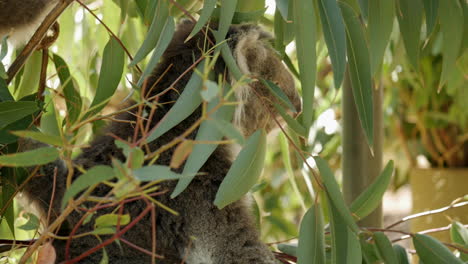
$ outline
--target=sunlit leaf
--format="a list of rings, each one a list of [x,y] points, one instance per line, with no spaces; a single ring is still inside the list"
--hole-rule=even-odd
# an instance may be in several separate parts
[[[9,124],[10,124],[27,116],[32,114],[38,110],[37,102],[27,101],[22,101],[16,102],[8,101],[6,102],[0,102],[0,128],[2,128]]]
[[[81,97],[79,93],[75,87],[73,79],[71,75],[68,67],[65,61],[58,55],[54,54],[53,58],[54,62],[63,90],[65,97],[67,107],[68,115],[68,119],[70,123],[74,123],[78,118],[80,114],[81,110],[82,102]]]
[[[73,198],[75,196],[79,193],[90,187],[103,181],[111,180],[115,177],[114,172],[112,168],[108,166],[98,165],[90,169],[85,173],[81,175],[73,181],[69,188],[68,187],[63,197],[61,205],[62,209],[64,208],[69,199]]]
[[[156,11],[153,16],[153,19],[150,27],[145,39],[143,43],[135,55],[133,60],[129,66],[131,67],[136,65],[142,60],[154,49],[158,42],[161,42],[163,37],[165,37],[162,33],[167,22],[173,18],[169,18],[169,11],[167,1],[151,1],[153,2],[157,2]]]
[[[463,247],[468,250],[468,230],[464,225],[459,222],[455,221],[453,221],[451,225],[450,233],[451,239],[453,242]],[[468,254],[463,252],[460,252],[460,257],[464,262],[468,261]]]
[[[439,0],[423,0],[424,8],[425,9],[426,25],[427,35],[431,34],[436,24],[438,16],[438,12]]]
[[[369,37],[370,57],[371,69],[372,75],[375,75],[382,62],[387,44],[389,43],[390,37],[393,27],[393,23],[395,14],[394,7],[395,5],[394,0],[372,0],[369,4],[369,11],[368,24],[369,32],[368,30]]]
[[[278,9],[280,13],[283,18],[283,20],[287,21],[288,20],[289,4],[289,0],[276,0],[276,5],[277,11]]]
[[[333,173],[329,167],[326,161],[321,158],[317,156],[314,156],[315,161],[320,172],[321,178],[326,190],[327,196],[330,202],[341,216],[346,225],[350,227],[352,231],[357,233],[359,229],[353,219],[348,208],[345,203],[338,184],[335,178]]]
[[[255,132],[247,141],[244,147],[240,152],[222,182],[216,195],[214,203],[220,210],[229,204],[238,200],[248,192],[254,185],[256,183],[262,172],[265,159],[266,149],[266,135],[263,129]]]
[[[463,264],[463,262],[459,259],[445,246],[442,243],[430,236],[422,234],[415,234],[413,237],[413,243],[420,260],[424,262],[424,264]]]
[[[24,70],[20,85],[14,92],[15,98],[20,99],[26,96],[36,93],[39,87],[39,81],[41,69],[41,61],[42,55],[40,51],[34,51],[28,59],[25,66],[24,65]]]
[[[315,9],[313,1],[293,1],[294,25],[294,29],[296,36],[296,41],[297,57],[299,66],[301,86],[302,87],[303,109],[301,122],[303,127],[308,131],[313,121],[313,108],[316,72],[316,51],[315,47],[316,41],[316,24]]]
[[[461,27],[464,23],[463,10],[458,0],[446,0],[440,2],[440,6],[439,11],[442,36],[443,40],[442,47],[443,61],[441,77],[439,85],[439,89],[444,85],[456,66],[456,60],[462,43],[463,35],[462,36],[463,31]]]
[[[203,72],[204,66],[205,63],[201,62],[198,66],[196,71],[193,72],[190,78],[183,91],[179,97],[176,102],[169,111],[159,123],[156,128],[149,136],[146,142],[150,142],[156,139],[165,133],[178,124],[186,118],[195,111],[201,103],[202,99],[200,93],[202,85],[202,79],[200,75],[195,72]]]
[[[112,36],[104,49],[102,63],[99,78],[98,84],[95,96],[90,106],[92,112],[97,113],[103,108],[114,93],[117,88],[123,73],[124,62],[125,54],[123,49],[117,40]]]
[[[396,11],[401,33],[406,51],[408,57],[410,62],[416,70],[419,66],[420,42],[420,37],[422,21],[423,11],[422,13],[423,7],[421,0],[398,0],[397,10]]]
[[[373,237],[374,241],[380,256],[381,256],[384,263],[389,264],[399,264],[399,262],[397,256],[394,251],[391,243],[387,236],[384,233],[380,232],[374,232]]]
[[[18,228],[26,231],[35,230],[36,230],[39,228],[40,224],[39,219],[34,214],[28,213],[27,212],[28,219],[26,223],[20,226],[18,226]]]
[[[382,172],[372,184],[368,187],[354,200],[350,206],[350,211],[360,219],[364,218],[380,205],[384,194],[391,180],[391,177],[393,173],[393,161],[389,161],[385,168],[384,168]]]
[[[357,15],[350,6],[340,1],[340,5],[345,23],[347,36],[347,51],[349,70],[354,99],[361,124],[366,136],[367,141],[370,147],[373,148],[373,105],[372,88],[370,62],[366,39],[363,27]]]
[[[128,214],[121,215],[117,214],[105,214],[98,217],[97,217],[94,224],[95,228],[103,227],[116,226],[119,224],[121,226],[127,225],[130,221],[130,215]]]
[[[321,208],[319,204],[314,204],[307,212],[301,221],[297,254],[298,256],[298,264],[321,263],[325,263],[325,244],[324,240],[323,219]]]
[[[194,144],[192,140],[185,140],[177,146],[171,159],[170,166],[172,168],[179,168],[187,158],[190,154],[192,152],[193,146]]]
[[[338,2],[334,0],[319,0],[318,3],[322,28],[332,64],[335,88],[339,88],[343,81],[346,64],[346,39],[345,28],[342,15],[338,5]]]
[[[58,150],[52,147],[43,147],[39,148],[29,151],[23,152],[4,155],[0,156],[0,166],[17,167],[26,167],[36,165],[41,165],[46,164],[58,159],[59,155]]]

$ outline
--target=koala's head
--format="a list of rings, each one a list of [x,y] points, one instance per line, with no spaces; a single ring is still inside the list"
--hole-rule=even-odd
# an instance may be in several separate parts
[[[297,111],[301,111],[301,102],[291,74],[279,58],[277,52],[271,47],[270,43],[272,38],[270,34],[264,31],[258,26],[250,24],[231,26],[226,38],[230,38],[230,45],[237,63],[242,73],[248,76],[253,82],[236,87],[235,92],[239,105],[236,110],[234,118],[235,125],[247,136],[251,134],[260,128],[265,128],[268,132],[277,125],[272,117],[277,117],[277,112],[272,103],[280,103],[279,101],[262,82],[261,79],[268,80],[274,83],[281,88],[295,107]]]

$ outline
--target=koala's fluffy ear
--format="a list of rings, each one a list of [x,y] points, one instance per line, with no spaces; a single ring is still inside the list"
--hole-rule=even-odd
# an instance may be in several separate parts
[[[258,27],[243,28],[241,25],[241,30],[236,37],[237,41],[237,45],[234,47],[233,54],[242,73],[244,74],[251,75],[256,73],[255,65],[264,65],[264,63],[271,54],[269,54],[271,51],[266,42],[273,37]]]

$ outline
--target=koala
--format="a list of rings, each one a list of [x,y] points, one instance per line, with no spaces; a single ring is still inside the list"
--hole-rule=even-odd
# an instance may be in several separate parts
[[[176,197],[171,199],[170,194],[177,183],[173,181],[162,181],[159,189],[167,192],[153,197],[160,203],[178,212],[178,216],[156,206],[155,215],[147,214],[134,226],[124,233],[121,238],[151,253],[153,243],[152,228],[156,229],[156,253],[162,257],[156,259],[157,263],[168,264],[180,263],[199,264],[263,264],[278,263],[271,251],[260,240],[248,204],[243,200],[235,202],[220,210],[213,203],[217,191],[232,164],[231,145],[219,145],[186,190]],[[276,115],[272,102],[279,102],[258,79],[266,79],[278,84],[298,110],[302,106],[292,76],[269,44],[271,36],[255,24],[231,25],[226,37],[229,46],[242,73],[247,75],[254,81],[236,89],[235,93],[238,103],[233,122],[244,135],[248,136],[261,127],[269,131],[276,126],[271,114]],[[207,25],[203,31],[186,41],[194,26],[194,22],[184,21],[179,24],[172,40],[159,63],[146,82],[147,91],[146,98],[156,98],[157,109],[148,121],[151,128],[160,122],[183,91],[193,71],[182,76],[203,53],[202,49],[215,43],[212,31],[215,25]],[[73,162],[75,168],[89,169],[97,165],[113,165],[113,159],[125,161],[122,149],[116,146],[114,138],[131,139],[135,133],[136,110],[130,110],[115,119],[127,122],[112,122],[103,134],[94,139]],[[99,263],[104,255],[101,249],[81,259],[80,255],[100,244],[112,235],[102,235],[99,239],[94,235],[76,236],[93,230],[94,220],[80,224],[85,211],[77,209],[67,216],[66,221],[57,233],[61,236],[68,236],[76,226],[67,251],[67,240],[54,239],[53,243],[57,256],[57,262],[69,261],[79,257],[78,263]],[[43,166],[41,173],[33,175],[22,192],[37,204],[42,212],[51,211],[51,222],[60,214],[60,205],[66,190],[66,181],[68,170],[60,161]],[[112,242],[105,247],[110,263],[122,264],[151,263],[151,256],[124,243]],[[201,107],[187,118],[153,142],[148,143],[149,152],[155,151],[181,135],[201,117],[202,111]],[[147,206],[147,201],[138,199],[124,204],[122,213],[130,215],[132,219],[140,215]],[[219,57],[213,69],[215,77],[221,75],[227,82],[234,82],[223,60]],[[171,148],[159,155],[156,164],[169,165],[175,149]],[[105,197],[113,189],[103,183],[93,190],[92,196]],[[99,209],[92,219],[100,215],[116,212],[119,208],[115,206]],[[80,170],[73,169],[73,180],[81,175]],[[96,203],[85,201],[84,206],[91,209]],[[186,139],[195,139],[197,131],[193,131]],[[172,89],[161,94],[178,79]],[[5,1],[0,0],[0,8]],[[145,106],[148,113],[151,107]],[[0,29],[4,29],[5,25],[1,24]],[[14,25],[8,21],[8,27]],[[43,3],[47,1],[30,1]],[[6,0],[7,4],[14,0]],[[52,201],[51,193],[55,194]]]
[[[29,39],[43,20],[47,13],[51,11],[54,6],[59,0],[0,0],[0,40],[6,35],[9,35],[10,41],[16,45],[24,43],[29,40]]]

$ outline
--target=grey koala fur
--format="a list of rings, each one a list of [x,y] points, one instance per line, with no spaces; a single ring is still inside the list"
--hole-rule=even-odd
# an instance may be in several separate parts
[[[3,36],[8,34],[12,43],[18,44],[26,42],[32,35],[47,14],[59,0],[0,0],[0,41]]]
[[[164,256],[164,259],[158,259],[156,263],[171,264],[184,262],[191,264],[263,264],[278,263],[266,245],[261,242],[249,209],[244,201],[237,201],[220,210],[212,204],[218,189],[232,163],[231,151],[227,145],[220,145],[201,169],[204,174],[196,177],[184,192],[174,199],[169,196],[177,182],[167,181],[161,183],[161,189],[169,191],[165,194],[154,197],[160,202],[178,212],[178,217],[161,208],[156,207],[156,224],[149,213],[121,237],[140,247],[150,251],[153,240],[151,231],[154,223],[156,227],[156,236],[157,254]],[[226,38],[243,73],[251,76],[270,80],[278,84],[299,110],[300,101],[294,86],[293,78],[268,43],[270,36],[255,25],[245,24],[230,27]],[[180,24],[168,48],[147,83],[147,87],[154,87],[147,96],[148,98],[166,89],[202,55],[201,49],[206,43],[206,36],[202,31],[186,42],[185,41],[194,26],[191,22],[186,21]],[[273,129],[274,123],[270,116],[274,109],[268,101],[276,100],[258,80],[235,91],[240,104],[234,122],[243,132],[246,137],[259,128]],[[60,214],[60,204],[66,189],[66,180],[67,170],[59,161],[43,167],[42,172],[32,177],[24,190],[25,195],[35,201],[44,212],[52,208],[51,222]],[[74,179],[80,175],[77,167],[88,169],[98,165],[112,165],[112,158],[124,161],[122,150],[115,145],[114,140],[109,134],[125,139],[131,138],[136,130],[132,123],[125,122],[112,122],[104,134],[93,140],[74,161]],[[152,263],[149,256],[122,243],[118,244],[114,242],[106,246],[109,263]],[[183,133],[201,117],[201,109],[197,109],[193,114],[156,140],[148,144],[151,151],[155,151]],[[72,239],[69,251],[70,260],[101,243],[96,237],[90,235]],[[191,74],[186,74],[173,86],[176,91],[171,90],[158,98],[158,103],[175,102],[187,83]],[[132,219],[139,215],[148,205],[143,199],[125,203],[123,213],[131,215]],[[67,236],[83,215],[83,211],[75,210],[67,218],[66,224],[62,225],[58,235]],[[156,125],[170,109],[171,104],[159,104],[150,122],[152,127]],[[65,261],[66,240],[53,240],[58,262]],[[222,75],[231,82],[224,63],[220,57],[214,68],[215,76]],[[174,151],[172,147],[160,155],[156,163],[166,165],[170,163]],[[79,261],[79,263],[99,263],[102,258],[102,249]],[[92,196],[105,197],[112,189],[105,185],[100,185],[93,191]],[[75,234],[79,234],[93,230],[94,219],[80,226]],[[136,121],[135,111],[119,115],[116,119]],[[116,207],[100,209],[94,217],[116,211]],[[50,205],[54,179],[54,165],[57,169],[54,201]],[[210,29],[205,27],[208,37],[214,40]],[[87,201],[84,205],[89,208],[96,204]],[[197,131],[194,131],[187,139],[194,139]],[[103,234],[102,242],[112,236]],[[262,101],[258,96],[267,98]]]

